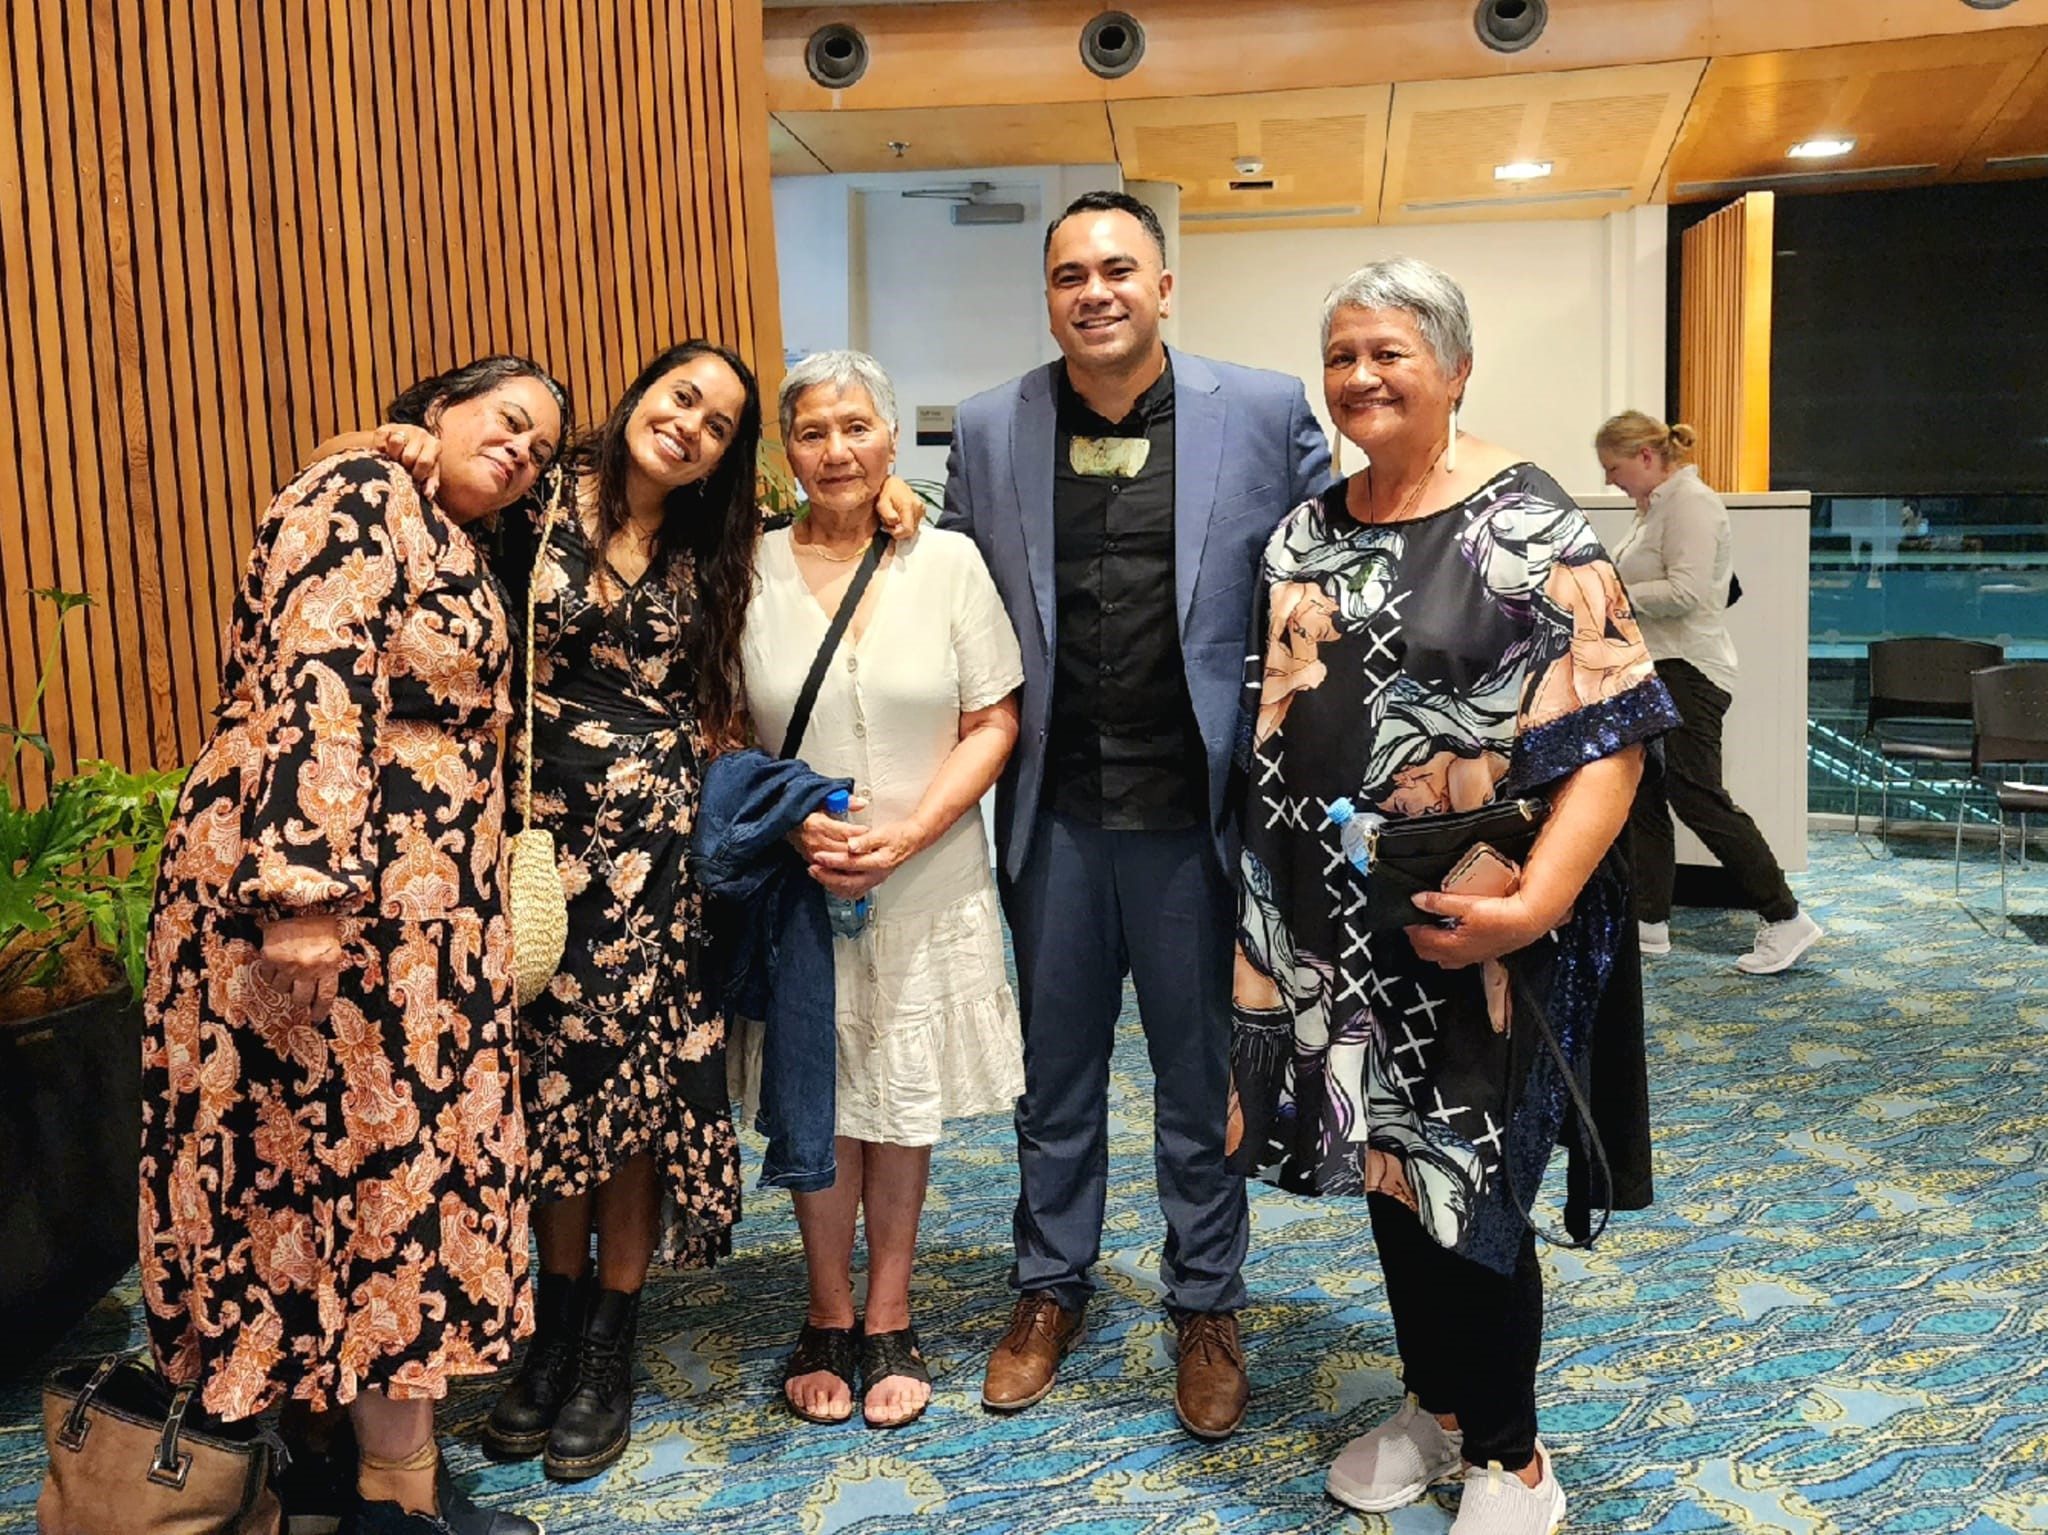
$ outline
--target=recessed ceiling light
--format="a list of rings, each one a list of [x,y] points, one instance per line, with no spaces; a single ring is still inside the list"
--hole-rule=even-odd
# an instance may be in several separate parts
[[[1794,144],[1787,151],[1789,157],[1796,159],[1819,159],[1839,157],[1850,153],[1855,149],[1857,140],[1851,138],[1814,138]]]
[[[1554,167],[1551,161],[1518,161],[1495,166],[1493,173],[1495,179],[1501,181],[1525,181],[1550,176]]]

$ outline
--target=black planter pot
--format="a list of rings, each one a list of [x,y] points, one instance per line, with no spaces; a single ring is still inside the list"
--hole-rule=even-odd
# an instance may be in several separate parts
[[[69,1007],[36,1019],[0,1023],[0,1314],[10,1325],[0,1329],[0,1364],[35,1357],[53,1344],[136,1262],[141,1010],[125,991]]]

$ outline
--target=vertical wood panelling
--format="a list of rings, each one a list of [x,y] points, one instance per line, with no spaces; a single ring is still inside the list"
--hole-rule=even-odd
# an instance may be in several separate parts
[[[41,721],[63,771],[95,754],[135,767],[189,761],[203,738],[218,688],[218,640],[262,505],[324,437],[371,423],[391,397],[422,374],[493,349],[528,352],[570,383],[585,422],[602,414],[649,354],[690,335],[707,334],[748,356],[771,391],[780,373],[758,0],[83,0],[0,8],[0,246],[0,719],[23,721],[55,615],[27,591],[52,584],[89,591],[97,606],[69,622]],[[8,787],[34,800],[44,789],[40,758],[28,752]]]
[[[1680,413],[1699,433],[1697,460],[1702,478],[1726,493],[1770,490],[1770,354],[1773,193],[1750,193],[1686,231],[1684,236],[1681,311]]]

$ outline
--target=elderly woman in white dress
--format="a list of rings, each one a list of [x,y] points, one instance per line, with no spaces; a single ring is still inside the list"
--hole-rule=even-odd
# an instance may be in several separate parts
[[[850,1418],[859,1368],[863,1417],[874,1427],[900,1427],[923,1412],[931,1388],[910,1316],[909,1286],[932,1149],[946,1120],[1012,1110],[1024,1083],[1018,1010],[1006,979],[996,896],[978,802],[996,780],[1016,740],[1021,663],[1016,638],[980,555],[966,536],[927,527],[889,546],[828,669],[801,744],[801,757],[818,772],[855,781],[855,820],[813,814],[793,838],[828,894],[870,902],[861,932],[836,939],[836,1182],[823,1192],[794,1194],[810,1280],[807,1322],[785,1371],[785,1396],[798,1416],[824,1423]],[[755,735],[762,747],[778,752],[806,674],[878,525],[876,502],[895,459],[895,394],[879,364],[862,353],[819,353],[792,368],[779,393],[782,439],[809,506],[792,527],[764,536],[744,639],[745,692]],[[856,1322],[850,1269],[857,1220],[865,1209],[869,1262],[866,1315]]]

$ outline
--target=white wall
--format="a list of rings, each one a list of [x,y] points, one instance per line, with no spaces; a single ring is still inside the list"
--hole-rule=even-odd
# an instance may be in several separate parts
[[[907,478],[943,481],[947,449],[914,444],[915,407],[952,404],[1058,356],[1045,321],[1042,245],[1045,220],[1085,190],[1121,185],[1115,165],[995,168],[938,173],[781,177],[773,185],[786,358],[792,361],[816,350],[851,346],[875,354],[896,387],[901,428],[898,468]],[[1016,225],[953,226],[947,201],[902,197],[905,190],[963,186],[977,180],[992,184],[987,200],[1023,203],[1025,218]]]
[[[1463,426],[1541,464],[1576,493],[1602,488],[1590,438],[1603,419],[1624,408],[1664,411],[1666,289],[1665,209],[1647,206],[1603,219],[1426,225],[1348,230],[1205,232],[1179,223],[1176,198],[1146,183],[1165,221],[1178,284],[1168,342],[1199,353],[1298,375],[1324,422],[1318,349],[1321,300],[1332,283],[1369,260],[1406,252],[1433,261],[1463,284],[1473,311],[1476,355]],[[1081,191],[1120,184],[1115,166],[987,168],[945,173],[781,178],[773,186],[787,355],[850,345],[875,352],[896,382],[903,425],[902,471],[914,478],[942,479],[945,450],[913,445],[914,407],[948,405],[1057,356],[1045,322],[1041,254],[1043,221]],[[901,198],[907,188],[963,185],[976,179],[994,184],[993,197],[1026,204],[1023,224],[954,228],[945,202]]]
[[[785,360],[792,362],[812,352],[846,347],[849,321],[850,205],[842,177],[782,177],[771,182],[777,244],[780,303]]]
[[[1325,425],[1318,343],[1322,299],[1330,286],[1362,264],[1401,253],[1441,266],[1464,287],[1473,315],[1476,360],[1461,425],[1539,463],[1575,493],[1599,489],[1602,475],[1589,443],[1600,422],[1623,407],[1662,411],[1665,358],[1664,208],[1651,206],[1598,220],[1422,225],[1362,229],[1209,233],[1183,228],[1178,283],[1182,344],[1190,351],[1296,374]],[[1347,446],[1343,462],[1355,468],[1359,456]]]

